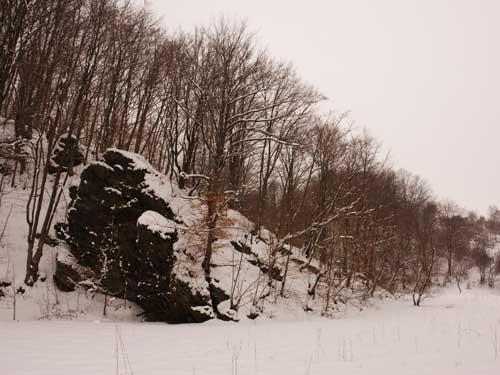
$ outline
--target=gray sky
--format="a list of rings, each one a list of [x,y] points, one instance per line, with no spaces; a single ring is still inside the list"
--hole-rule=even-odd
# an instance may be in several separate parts
[[[330,99],[332,108],[338,111],[351,110],[351,119],[381,141],[396,167],[402,167],[427,179],[440,198],[447,197],[468,208],[484,213],[490,204],[500,205],[500,0],[301,0],[179,0],[173,1],[149,0],[150,7],[170,30],[191,30],[195,25],[207,23],[221,15],[247,20],[250,29],[257,32],[262,46],[279,59],[293,62],[303,79],[313,84]]]

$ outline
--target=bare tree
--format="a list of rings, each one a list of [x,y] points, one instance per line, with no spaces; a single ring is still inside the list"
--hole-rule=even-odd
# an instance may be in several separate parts
[[[427,202],[423,207],[419,207],[415,222],[416,234],[416,252],[413,264],[414,287],[413,288],[413,302],[415,306],[419,306],[432,283],[432,277],[435,271],[436,255],[436,246],[437,220],[438,210],[436,204]]]

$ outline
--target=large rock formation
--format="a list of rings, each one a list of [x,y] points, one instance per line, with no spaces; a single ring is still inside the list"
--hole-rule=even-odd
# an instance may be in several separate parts
[[[185,262],[182,252],[174,250],[174,245],[178,239],[178,227],[184,224],[174,212],[160,190],[168,190],[168,186],[161,187],[161,176],[138,156],[117,150],[109,150],[103,154],[103,161],[92,163],[82,173],[79,186],[71,188],[71,200],[67,224],[57,226],[58,234],[69,242],[71,255],[58,255],[55,281],[62,290],[73,290],[77,283],[92,285],[107,293],[137,302],[144,310],[146,319],[170,322],[201,322],[214,317],[208,287],[202,278],[196,278],[197,287],[193,286],[185,265],[178,262]]]
[[[90,164],[81,174],[79,184],[70,188],[71,201],[67,212],[67,223],[55,225],[58,235],[66,241],[69,250],[60,249],[54,279],[59,288],[65,291],[74,290],[77,284],[136,302],[144,309],[144,316],[150,320],[172,322],[202,322],[215,317],[225,320],[238,320],[243,314],[253,319],[264,311],[264,304],[272,307],[281,295],[280,291],[286,267],[294,268],[298,277],[292,277],[289,271],[286,285],[296,298],[303,298],[298,304],[306,305],[309,276],[299,274],[303,271],[296,264],[309,262],[291,251],[288,245],[282,246],[269,231],[261,229],[259,238],[254,236],[254,225],[235,210],[227,210],[221,219],[223,229],[218,229],[208,278],[201,267],[206,241],[206,207],[202,200],[184,198],[186,193],[166,177],[158,173],[138,155],[110,148],[103,155],[101,161]]]

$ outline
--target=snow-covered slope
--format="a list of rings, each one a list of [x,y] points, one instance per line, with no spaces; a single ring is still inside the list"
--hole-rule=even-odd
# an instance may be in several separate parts
[[[308,289],[319,271],[313,259],[310,266],[304,269],[300,267],[307,261],[296,248],[291,248],[287,245],[277,250],[278,240],[268,231],[262,228],[260,237],[253,235],[254,225],[237,211],[229,210],[222,217],[212,260],[211,283],[219,296],[217,310],[233,320],[261,317],[290,316],[302,316],[305,308],[319,315],[320,307],[316,308]],[[103,317],[105,297],[92,288],[90,280],[82,280],[76,288],[62,288],[75,291],[63,292],[54,285],[53,276],[61,265],[79,267],[69,245],[60,239],[46,246],[40,267],[40,279],[31,289],[22,283],[25,274],[27,226],[25,219],[26,204],[29,198],[29,179],[25,177],[18,180],[17,185],[6,189],[0,207],[0,229],[6,224],[4,236],[0,242],[0,282],[4,283],[2,289],[3,296],[0,300],[0,319],[41,319],[77,319],[92,320]],[[144,172],[145,181],[140,187],[141,191],[154,202],[165,202],[173,215],[170,220],[154,211],[154,206],[140,216],[134,225],[146,227],[153,233],[165,236],[165,229],[168,233],[175,231],[178,238],[174,245],[176,259],[175,278],[195,289],[201,294],[209,292],[201,264],[201,259],[206,241],[206,230],[204,222],[206,211],[203,201],[189,197],[170,180],[157,172],[140,156],[119,150],[109,150],[110,154],[130,160],[132,170]],[[119,320],[141,320],[142,311],[136,304],[117,298],[107,298],[106,303],[106,319]],[[65,190],[54,222],[67,222],[67,213],[76,208],[69,191]],[[81,185],[82,172],[89,167],[79,167],[66,186],[75,189]],[[100,161],[91,163],[90,167],[114,171],[123,168],[116,164]],[[282,294],[280,286],[284,276],[284,269],[288,255],[290,259],[286,287]],[[104,186],[104,194],[118,196],[123,193],[114,187]],[[78,223],[89,237],[87,242],[94,247],[92,232]],[[85,219],[92,222],[98,219],[92,211]],[[56,232],[50,231],[51,238],[56,239]],[[53,177],[49,176],[49,190]]]

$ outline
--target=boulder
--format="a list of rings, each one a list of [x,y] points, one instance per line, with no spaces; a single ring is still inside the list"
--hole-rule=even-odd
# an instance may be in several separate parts
[[[79,146],[77,137],[73,135],[63,134],[58,140],[57,144],[52,153],[48,167],[48,172],[52,174],[59,172],[66,172],[73,167],[80,165],[84,160],[84,155]]]
[[[93,276],[93,272],[90,270],[80,266],[76,261],[75,257],[66,249],[60,249],[57,254],[56,259],[56,271],[53,277],[55,284],[61,291],[68,292],[76,290],[79,283],[89,279]]]
[[[203,322],[213,318],[236,321],[242,316],[257,317],[263,310],[263,305],[283,278],[285,259],[292,253],[274,252],[271,244],[276,242],[268,232],[269,242],[251,235],[254,224],[234,210],[228,210],[224,216],[225,229],[218,230],[208,276],[202,266],[205,242],[206,208],[201,200],[185,199],[187,193],[166,177],[157,172],[140,155],[109,148],[99,161],[90,163],[81,173],[79,184],[71,186],[66,223],[58,223],[55,227],[59,239],[68,245],[70,256],[63,254],[58,258],[55,279],[57,286],[63,290],[73,290],[78,285],[87,286],[111,295],[136,302],[144,311],[143,315],[147,320],[174,323]]]
[[[85,277],[107,293],[136,302],[144,310],[143,314],[147,320],[175,323],[190,322],[202,322],[214,317],[208,286],[204,279],[192,283],[188,274],[179,271],[181,262],[185,262],[182,252],[174,247],[179,238],[177,226],[184,224],[174,213],[162,189],[161,176],[148,165],[140,156],[111,148],[103,154],[102,161],[92,163],[82,171],[79,186],[72,189],[66,224],[58,224],[56,233],[69,244],[71,255],[77,264],[85,270],[91,270],[91,275],[75,275],[75,267],[69,267],[67,262],[58,261],[55,276],[57,286],[64,290],[70,290]]]

